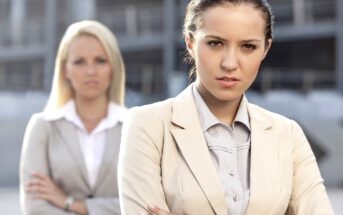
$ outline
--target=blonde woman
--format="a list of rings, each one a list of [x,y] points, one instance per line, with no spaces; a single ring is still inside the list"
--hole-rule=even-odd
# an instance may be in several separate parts
[[[20,167],[20,195],[23,214],[57,214],[120,214],[117,184],[117,162],[122,123],[125,115],[124,100],[125,71],[123,61],[115,37],[106,26],[96,21],[82,21],[73,24],[68,28],[60,43],[55,63],[55,68],[51,94],[45,110],[32,116],[26,130],[22,148]]]

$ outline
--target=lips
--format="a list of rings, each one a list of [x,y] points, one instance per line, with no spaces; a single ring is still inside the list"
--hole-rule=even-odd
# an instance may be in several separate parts
[[[98,85],[98,81],[94,80],[90,80],[83,82],[86,84],[84,85],[93,86]]]
[[[230,77],[225,76],[221,77],[215,79],[218,81],[219,85],[225,88],[231,88],[235,86],[240,81],[239,79],[235,77]]]
[[[234,81],[238,81],[240,80],[234,77],[219,77],[221,78],[217,78],[217,80],[228,81],[226,82]]]

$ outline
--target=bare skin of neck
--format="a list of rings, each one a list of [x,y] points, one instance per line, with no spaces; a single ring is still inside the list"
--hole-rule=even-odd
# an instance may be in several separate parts
[[[232,126],[232,123],[236,115],[242,96],[240,99],[236,99],[231,101],[221,101],[219,100],[209,93],[205,95],[204,94],[200,92],[201,95],[210,110],[216,117],[220,122],[224,123],[230,127]]]
[[[102,119],[107,115],[108,100],[106,97],[102,97],[95,99],[87,99],[76,97],[75,100],[76,110],[88,133],[91,133]]]

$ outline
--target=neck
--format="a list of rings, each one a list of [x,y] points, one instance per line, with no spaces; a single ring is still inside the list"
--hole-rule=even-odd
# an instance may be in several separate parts
[[[200,94],[210,110],[218,120],[224,123],[229,126],[231,126],[234,119],[238,110],[242,96],[236,99],[231,100],[227,101],[220,100],[213,96],[212,94],[208,93],[206,95],[199,91]]]
[[[86,127],[94,127],[107,115],[108,99],[105,97],[89,100],[76,97],[75,100],[76,111],[82,121],[86,126]],[[93,126],[87,126],[87,125],[91,124]]]

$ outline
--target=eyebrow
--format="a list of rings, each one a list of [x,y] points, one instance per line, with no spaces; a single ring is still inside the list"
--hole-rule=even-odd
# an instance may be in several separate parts
[[[246,43],[260,42],[261,40],[256,39],[253,39],[249,40],[244,40],[241,42]]]
[[[210,35],[206,35],[205,38],[208,38],[215,39],[223,41],[227,41],[227,40],[222,38],[218,36]]]
[[[211,35],[208,35],[204,37],[206,38],[210,38],[220,40],[226,42],[227,40],[222,38],[218,36]],[[250,40],[246,40],[240,41],[243,43],[248,43],[259,42],[262,40],[256,39],[248,39]]]

